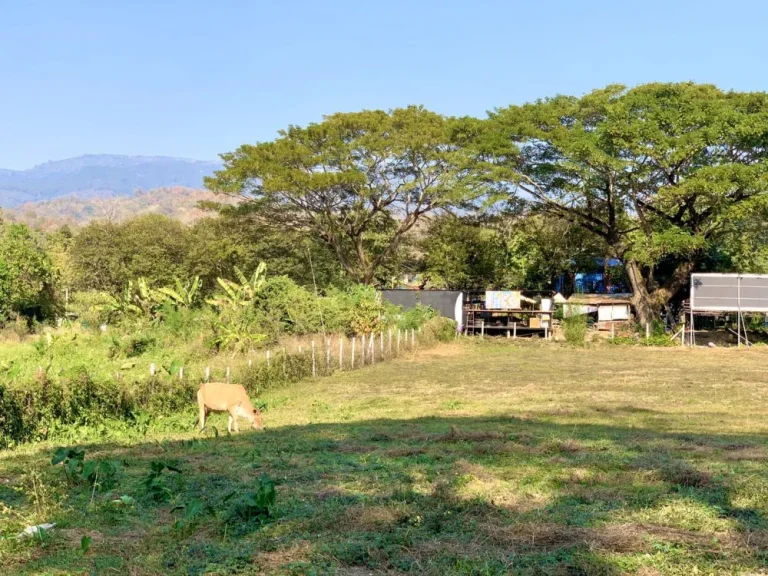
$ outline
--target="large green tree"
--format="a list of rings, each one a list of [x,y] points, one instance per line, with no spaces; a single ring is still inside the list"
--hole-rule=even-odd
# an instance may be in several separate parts
[[[466,149],[454,140],[455,122],[418,106],[390,111],[368,111],[328,115],[322,122],[302,127],[290,126],[275,141],[243,146],[234,152],[222,155],[225,165],[215,176],[206,180],[206,185],[215,192],[244,199],[241,211],[259,219],[262,227],[311,235],[328,245],[336,255],[341,266],[352,279],[368,284],[373,283],[382,268],[395,257],[408,233],[426,214],[467,204],[481,195],[482,191],[468,170]]]
[[[113,292],[122,290],[129,280],[145,277],[151,284],[170,285],[176,277],[184,276],[186,256],[189,245],[188,229],[177,220],[161,215],[147,214],[120,223],[94,222],[83,228],[76,236],[69,251],[77,288],[88,290],[104,290]]]
[[[54,275],[52,263],[37,238],[24,224],[4,224],[0,223],[0,320],[15,316],[43,319],[52,315],[55,307],[54,290]]]
[[[501,184],[500,188],[532,199],[542,210],[582,226],[606,245],[613,256],[623,260],[634,292],[634,305],[641,321],[650,321],[687,283],[691,272],[733,228],[736,221],[747,221],[765,202],[768,179],[768,94],[724,92],[713,86],[688,83],[656,84],[635,87],[611,86],[579,98],[565,95],[493,112],[487,131],[477,139],[478,153],[486,162],[484,176]]]
[[[302,286],[327,286],[337,284],[342,280],[342,273],[333,253],[325,245],[293,232],[280,233],[270,229],[266,230],[246,215],[231,216],[225,213],[220,216],[205,218],[198,221],[189,229],[189,242],[185,266],[187,277],[199,276],[202,280],[206,291],[218,289],[217,278],[236,278],[235,267],[247,273],[254,271],[260,262],[265,262],[272,276],[286,275]]]

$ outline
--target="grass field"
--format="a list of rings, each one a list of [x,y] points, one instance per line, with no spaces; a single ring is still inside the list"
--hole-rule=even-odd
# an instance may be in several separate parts
[[[85,446],[85,460],[108,459],[117,465],[114,487],[95,490],[87,483],[68,483],[61,465],[51,466],[54,445],[39,444],[0,454],[0,521],[6,537],[35,522],[57,522],[57,528],[35,539],[0,541],[2,574],[376,574],[380,573],[461,574],[766,574],[768,565],[768,350],[703,350],[603,347],[578,350],[556,345],[459,342],[358,371],[302,383],[266,393],[265,433],[197,434],[189,428],[161,436],[131,435]],[[264,473],[276,482],[276,501],[271,518],[249,520],[237,503],[254,491]],[[182,472],[162,471],[160,497],[146,486],[151,461],[164,461]],[[225,431],[226,418],[216,415],[212,423]],[[134,498],[126,506],[112,502],[122,496]]]

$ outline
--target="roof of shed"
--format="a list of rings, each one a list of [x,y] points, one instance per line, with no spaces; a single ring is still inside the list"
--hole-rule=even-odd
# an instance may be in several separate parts
[[[566,302],[574,304],[599,305],[609,305],[613,304],[620,305],[630,305],[631,303],[632,293],[619,293],[617,294],[573,294]]]

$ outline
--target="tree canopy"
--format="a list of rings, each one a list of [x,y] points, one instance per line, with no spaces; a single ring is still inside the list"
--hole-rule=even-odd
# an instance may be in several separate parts
[[[43,249],[38,240],[26,226],[19,224],[0,224],[0,319],[21,315],[41,319],[51,314],[55,305],[54,294],[54,273],[50,259]]]
[[[241,198],[247,202],[241,210],[257,217],[263,226],[315,235],[332,248],[341,266],[353,280],[368,284],[374,281],[378,272],[393,258],[408,233],[423,216],[431,212],[466,206],[481,196],[483,191],[468,169],[466,149],[451,138],[455,125],[452,121],[420,107],[409,107],[390,111],[369,111],[328,115],[322,122],[304,127],[290,126],[274,141],[240,147],[237,151],[222,155],[225,168],[206,181],[207,186],[218,193]]]
[[[724,92],[713,86],[689,83],[669,84],[655,83],[629,89],[612,85],[579,98],[562,96],[498,110],[491,115],[489,129],[478,141],[478,150],[491,177],[506,184],[506,191],[529,197],[539,209],[573,222],[604,242],[612,255],[624,261],[635,296],[635,306],[642,320],[648,320],[686,284],[693,268],[735,223],[748,218],[765,203],[768,180],[768,94]]]

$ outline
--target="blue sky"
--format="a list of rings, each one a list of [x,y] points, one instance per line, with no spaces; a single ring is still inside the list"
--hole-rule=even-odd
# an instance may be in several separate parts
[[[579,94],[615,82],[631,85],[656,80],[710,82],[731,90],[767,90],[768,3],[758,1],[652,0],[637,2],[575,0],[527,1],[352,1],[118,0],[0,0],[0,168],[23,169],[44,161],[91,153],[163,155],[210,159],[243,143],[270,140],[282,126],[318,121],[326,113],[419,104],[445,114],[483,116],[486,110],[560,93]]]

